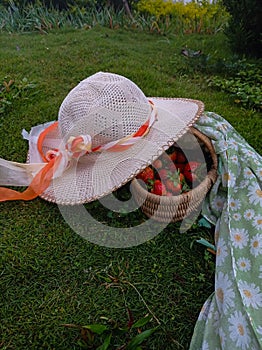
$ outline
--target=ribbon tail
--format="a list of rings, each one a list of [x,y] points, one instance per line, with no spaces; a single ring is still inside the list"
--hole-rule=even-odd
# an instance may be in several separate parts
[[[0,186],[28,186],[32,180],[35,174],[41,170],[47,163],[35,163],[27,164],[8,161],[4,159],[0,158]]]
[[[43,165],[42,163],[42,167],[33,178],[33,179],[26,190],[22,192],[19,192],[8,188],[0,187],[0,202],[8,201],[13,200],[31,200],[37,197],[45,191],[49,187],[53,177],[55,171],[59,164],[61,159],[61,155]],[[20,164],[20,168],[18,165],[16,169],[23,168],[27,164]],[[1,179],[0,181],[1,185],[2,183]]]

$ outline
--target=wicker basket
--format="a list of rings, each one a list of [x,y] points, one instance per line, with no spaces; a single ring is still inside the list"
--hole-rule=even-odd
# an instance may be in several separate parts
[[[160,196],[149,192],[143,187],[141,185],[137,179],[133,179],[132,184],[132,193],[142,212],[148,217],[160,222],[166,222],[168,223],[180,221],[192,214],[199,212],[199,209],[206,195],[211,187],[217,179],[217,168],[218,164],[217,157],[210,139],[192,126],[189,131],[198,139],[199,143],[203,145],[209,154],[211,160],[211,164],[206,176],[200,184],[191,190],[180,195],[168,197],[166,196]]]

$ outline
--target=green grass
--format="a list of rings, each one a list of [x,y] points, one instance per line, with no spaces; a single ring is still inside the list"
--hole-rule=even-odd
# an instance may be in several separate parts
[[[74,324],[107,323],[103,317],[113,320],[120,326],[125,327],[128,321],[127,309],[131,310],[136,321],[150,312],[155,316],[147,327],[153,328],[159,319],[161,325],[145,344],[144,349],[156,350],[187,349],[202,304],[213,291],[214,259],[204,248],[196,243],[196,239],[203,237],[212,242],[212,232],[196,225],[184,234],[179,233],[178,224],[171,224],[153,239],[139,246],[126,249],[111,249],[94,245],[77,235],[64,221],[56,205],[38,199],[27,203],[22,202],[4,203],[0,205],[0,277],[0,348],[5,349],[23,350],[44,349],[66,350],[81,349],[77,342],[80,336],[78,330],[66,328],[63,324]],[[0,34],[0,70],[2,79],[19,81],[25,77],[31,82],[37,84],[34,94],[15,99],[0,118],[0,157],[11,160],[24,162],[26,158],[27,144],[21,137],[22,128],[29,130],[34,125],[56,119],[59,107],[66,94],[82,79],[100,70],[123,74],[137,83],[148,96],[165,96],[193,98],[203,100],[207,110],[213,111],[225,117],[247,140],[261,154],[261,113],[239,108],[226,93],[214,91],[207,87],[205,75],[200,72],[188,73],[186,59],[179,54],[183,46],[198,49],[215,57],[231,58],[222,34],[211,36],[194,35],[190,36],[157,36],[136,31],[116,30],[96,27],[89,30],[65,30],[51,32],[47,35],[33,34]],[[116,226],[123,226],[128,219],[109,216],[101,209],[97,218]],[[125,342],[125,338],[118,336],[112,340],[114,350]],[[92,212],[97,212],[98,204],[94,203],[85,206]],[[138,214],[137,221],[142,220],[143,216]]]

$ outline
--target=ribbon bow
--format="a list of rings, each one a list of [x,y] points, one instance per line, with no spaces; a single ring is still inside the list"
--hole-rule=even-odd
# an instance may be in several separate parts
[[[42,194],[50,185],[52,180],[61,176],[70,165],[71,161],[78,158],[93,152],[100,152],[104,151],[119,152],[126,150],[148,133],[156,118],[157,114],[153,103],[149,101],[152,107],[152,111],[147,121],[133,134],[109,143],[92,148],[92,139],[90,135],[71,136],[67,141],[66,145],[58,149],[51,149],[44,153],[43,148],[43,144],[48,134],[55,131],[58,127],[58,121],[51,124],[40,133],[37,140],[37,150],[44,163],[31,164],[23,164],[14,162],[10,162],[0,158],[0,185],[5,186],[28,186],[25,191],[19,192],[8,188],[0,187],[0,202],[11,200],[31,200]]]

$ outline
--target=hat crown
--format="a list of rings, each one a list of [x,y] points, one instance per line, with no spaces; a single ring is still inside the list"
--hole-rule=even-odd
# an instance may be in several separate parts
[[[92,138],[92,145],[97,146],[131,135],[137,131],[149,118],[151,111],[151,107],[146,97],[137,85],[130,80],[122,76],[116,74],[99,72],[82,81],[72,90],[69,93],[63,101],[59,110],[59,125],[62,138],[68,139],[71,136],[84,135],[89,134]]]

